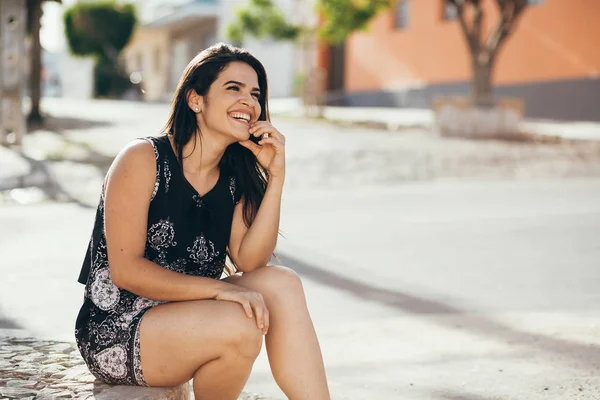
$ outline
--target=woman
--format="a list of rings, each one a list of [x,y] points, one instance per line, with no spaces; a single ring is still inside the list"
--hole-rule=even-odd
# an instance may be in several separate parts
[[[330,399],[319,344],[308,312],[300,279],[291,269],[268,265],[276,244],[280,215],[280,204],[285,175],[285,137],[269,123],[266,73],[260,62],[245,50],[219,44],[204,51],[191,61],[182,76],[175,94],[165,135],[132,141],[116,158],[105,179],[90,245],[79,279],[85,286],[84,302],[77,318],[75,334],[79,349],[91,372],[98,378],[110,384],[153,386],[174,386],[193,379],[195,399],[238,399],[261,348],[264,334],[270,364],[276,382],[290,399]],[[221,279],[227,256],[238,272]]]

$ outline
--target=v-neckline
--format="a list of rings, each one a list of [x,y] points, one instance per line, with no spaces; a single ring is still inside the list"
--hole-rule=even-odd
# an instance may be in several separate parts
[[[222,180],[223,174],[221,170],[219,170],[219,176],[216,182],[212,188],[208,190],[204,195],[200,194],[196,188],[191,184],[185,176],[185,174],[181,164],[173,147],[169,138],[169,135],[165,135],[166,141],[168,146],[170,150],[170,154],[172,155],[176,162],[184,183],[201,199],[205,198],[205,197],[213,192]]]

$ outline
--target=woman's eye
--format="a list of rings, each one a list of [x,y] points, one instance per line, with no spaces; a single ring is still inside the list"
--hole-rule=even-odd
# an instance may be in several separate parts
[[[240,88],[237,86],[231,86],[226,89],[229,90],[240,91]],[[260,97],[260,93],[253,92],[252,95],[253,96],[257,99],[261,98]]]

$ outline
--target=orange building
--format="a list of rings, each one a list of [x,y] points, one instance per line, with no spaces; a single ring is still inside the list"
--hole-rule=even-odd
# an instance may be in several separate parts
[[[398,0],[398,4],[392,9],[374,19],[368,32],[355,33],[341,46],[322,48],[318,56],[318,64],[328,71],[329,103],[359,106],[387,106],[429,108],[435,96],[469,95],[470,90],[471,68],[470,54],[459,24],[451,7],[447,8],[446,0]],[[524,11],[511,35],[503,44],[496,60],[493,75],[494,92],[496,96],[519,97],[525,99],[525,113],[527,117],[579,120],[600,120],[600,0],[530,0],[530,4]],[[485,31],[490,32],[499,15],[494,0],[482,0],[486,17]]]

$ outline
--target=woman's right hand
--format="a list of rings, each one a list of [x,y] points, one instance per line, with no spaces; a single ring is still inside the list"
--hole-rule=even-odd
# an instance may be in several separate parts
[[[253,318],[253,309],[256,316],[257,327],[265,334],[268,332],[269,326],[269,313],[265,303],[263,297],[259,292],[253,291],[244,287],[228,283],[217,293],[216,300],[236,302],[240,304],[249,318]]]

